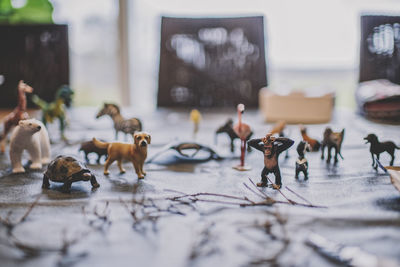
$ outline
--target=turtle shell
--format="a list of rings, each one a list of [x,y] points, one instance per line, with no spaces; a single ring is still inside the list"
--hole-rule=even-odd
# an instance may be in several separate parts
[[[79,161],[72,157],[68,156],[59,156],[53,160],[48,166],[47,170],[45,174],[51,181],[64,183],[69,181],[74,182],[72,181],[85,180],[83,179],[76,179],[80,177],[73,176],[76,174],[90,173],[90,171],[85,164]]]

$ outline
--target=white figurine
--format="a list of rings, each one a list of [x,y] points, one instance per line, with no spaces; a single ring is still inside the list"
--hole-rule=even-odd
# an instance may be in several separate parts
[[[12,133],[10,141],[10,157],[12,165],[12,173],[21,173],[26,172],[21,163],[21,158],[22,154],[25,149],[27,150],[30,156],[32,163],[30,166],[31,169],[41,169],[43,164],[48,164],[50,161],[50,143],[48,133],[46,128],[43,123],[35,119],[20,120],[19,123],[15,128]]]

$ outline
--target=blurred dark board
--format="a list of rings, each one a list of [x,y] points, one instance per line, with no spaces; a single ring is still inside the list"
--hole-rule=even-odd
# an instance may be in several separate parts
[[[23,80],[28,84],[34,88],[34,93],[39,95],[43,99],[47,101],[53,100],[58,87],[64,84],[69,84],[69,62],[68,39],[68,29],[67,25],[0,25],[0,90],[1,94],[0,101],[0,108],[7,108],[14,107],[17,103],[17,85],[19,80]],[[29,107],[34,105],[28,101]],[[28,96],[29,101],[31,96]]]
[[[158,106],[167,107],[233,107],[242,102],[249,107],[258,107],[258,93],[261,88],[267,85],[267,75],[265,57],[264,19],[261,15],[253,17],[221,18],[182,18],[162,17],[161,32],[160,59],[158,99]]]
[[[362,15],[361,18],[361,33],[360,56],[360,73],[359,80],[360,82],[383,78],[395,83],[400,84],[400,16],[394,16]]]

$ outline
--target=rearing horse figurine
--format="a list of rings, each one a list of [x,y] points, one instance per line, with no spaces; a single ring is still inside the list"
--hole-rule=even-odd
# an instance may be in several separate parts
[[[142,131],[142,124],[140,120],[136,118],[126,119],[124,119],[122,115],[120,113],[120,108],[116,105],[114,104],[104,103],[103,107],[98,113],[96,117],[96,118],[100,118],[102,116],[107,115],[111,117],[113,121],[114,125],[115,133],[115,137],[116,141],[118,138],[118,134],[120,131],[126,134],[133,134],[138,131]]]
[[[3,122],[4,124],[4,129],[3,133],[0,137],[1,145],[0,149],[1,153],[5,153],[5,144],[7,136],[10,130],[19,123],[20,120],[28,119],[29,117],[28,113],[26,111],[26,106],[27,102],[26,97],[26,93],[31,93],[33,92],[33,88],[25,83],[21,79],[18,84],[18,104],[16,108],[4,118]]]

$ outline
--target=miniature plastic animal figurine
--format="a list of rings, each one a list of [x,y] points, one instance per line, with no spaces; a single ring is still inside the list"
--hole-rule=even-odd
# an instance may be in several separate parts
[[[331,151],[333,147],[335,150],[334,163],[336,164],[338,161],[338,157],[337,159],[338,154],[343,160],[343,156],[341,154],[341,146],[343,141],[345,129],[344,129],[340,132],[333,132],[331,128],[327,127],[324,132],[324,137],[321,146],[321,150],[322,154],[321,155],[321,159],[324,159],[324,155],[325,147],[329,148],[328,149],[328,154],[326,162],[330,164],[331,158]]]
[[[193,138],[196,139],[196,136],[199,129],[199,125],[201,120],[202,120],[202,116],[198,109],[193,109],[190,114],[190,119],[194,124],[193,134]]]
[[[282,182],[278,159],[280,154],[281,153],[289,148],[293,145],[294,141],[288,138],[280,137],[273,137],[271,133],[268,133],[264,138],[260,139],[252,139],[248,141],[248,145],[251,146],[260,151],[264,153],[264,167],[261,173],[261,182],[257,183],[257,186],[264,187],[268,185],[268,181],[267,174],[272,172],[275,176],[275,183],[271,185],[275,189],[280,189],[282,185]]]
[[[304,179],[307,180],[308,178],[308,162],[306,158],[305,159],[305,154],[306,152],[310,152],[310,146],[307,142],[303,141],[300,141],[297,147],[298,157],[298,158],[296,161],[296,165],[295,178],[298,179],[300,171],[301,173],[302,171],[304,175]]]
[[[79,151],[84,151],[86,163],[90,163],[89,162],[88,154],[93,153],[97,154],[97,164],[100,164],[100,161],[102,156],[106,156],[107,158],[107,149],[100,148],[96,147],[92,140],[84,142],[82,142]]]
[[[278,137],[284,137],[284,132],[283,132],[286,126],[286,122],[282,120],[280,121],[278,121],[270,131],[270,132],[272,135],[277,134],[280,136]]]
[[[134,144],[131,144],[115,142],[110,143],[98,141],[95,137],[93,141],[96,147],[104,149],[107,149],[108,157],[104,166],[104,174],[107,175],[109,174],[108,168],[116,159],[121,173],[125,173],[125,169],[123,169],[122,164],[122,160],[127,160],[133,163],[134,168],[137,175],[139,179],[143,179],[146,174],[143,170],[143,166],[145,161],[147,157],[147,148],[151,141],[151,136],[146,133],[141,132],[134,134]]]
[[[380,156],[381,153],[385,152],[389,153],[391,157],[390,166],[393,166],[395,155],[394,156],[395,149],[400,149],[395,143],[391,141],[379,142],[378,137],[374,134],[370,134],[363,139],[366,140],[366,144],[370,142],[370,151],[372,159],[372,165],[375,170],[378,168],[378,163],[375,162],[374,156],[375,154],[378,160],[379,160]]]
[[[48,133],[45,126],[39,121],[35,119],[30,119],[26,120],[20,120],[19,124],[14,129],[11,136],[10,145],[10,157],[12,165],[12,173],[21,173],[25,172],[25,170],[21,163],[22,151],[27,150],[30,156],[32,162],[30,166],[31,169],[41,169],[43,164],[48,164],[50,161],[50,143]]]
[[[183,156],[184,158],[193,159],[197,155],[199,151],[205,151],[210,153],[208,158],[199,160],[197,161],[206,161],[212,159],[219,160],[223,158],[217,154],[214,150],[209,147],[196,143],[179,143],[177,144],[167,145],[167,147],[161,151],[156,154],[146,161],[148,163],[152,162],[157,157],[164,152],[168,150],[174,150],[179,153],[179,155]],[[187,154],[182,151],[186,151],[184,150],[193,150],[195,151],[191,154]]]
[[[237,106],[238,118],[238,123],[234,125],[233,129],[237,136],[240,138],[241,142],[241,150],[240,165],[233,167],[236,169],[242,171],[249,170],[250,168],[249,166],[245,166],[244,164],[246,148],[246,141],[248,137],[252,132],[250,127],[247,123],[242,123],[242,114],[244,113],[245,107],[242,103]]]
[[[116,105],[114,104],[104,103],[103,108],[100,110],[96,116],[97,119],[101,117],[102,116],[107,115],[111,117],[114,123],[115,135],[116,140],[118,140],[118,134],[120,131],[126,134],[135,134],[133,133],[142,131],[142,124],[140,120],[136,118],[126,119],[124,119],[122,115],[120,113],[120,108]]]
[[[26,97],[26,93],[31,93],[33,92],[33,88],[28,85],[21,80],[18,84],[18,104],[16,108],[3,119],[4,126],[3,133],[0,138],[1,144],[0,150],[2,154],[3,153],[5,152],[5,145],[7,136],[9,132],[13,127],[18,125],[19,121],[24,119],[28,119],[29,117],[28,113],[26,111],[26,106],[27,102]]]
[[[217,135],[221,134],[222,133],[226,133],[229,137],[231,142],[230,145],[230,149],[233,154],[234,150],[234,143],[235,139],[238,139],[239,137],[235,132],[233,129],[233,121],[232,119],[228,119],[228,121],[223,125],[216,130],[215,135],[215,140],[218,140],[217,139]],[[246,141],[247,141],[250,139],[253,134],[253,132],[252,132],[247,136]],[[248,145],[247,150],[249,153],[251,150],[251,149]],[[217,141],[215,141],[216,144]]]
[[[72,157],[68,156],[59,155],[49,164],[43,178],[42,188],[47,189],[50,187],[49,181],[65,184],[62,187],[62,191],[69,192],[73,182],[84,181],[90,181],[93,188],[97,188],[100,186],[98,183],[94,174],[92,174],[85,164]]]
[[[307,129],[302,124],[300,127],[300,130],[303,140],[309,144],[311,148],[311,151],[315,152],[319,150],[321,146],[320,142],[315,139],[312,138],[307,135]]]
[[[56,117],[59,121],[59,125],[62,140],[66,140],[64,132],[65,128],[66,112],[66,107],[69,107],[71,105],[72,99],[74,92],[69,86],[63,85],[56,91],[55,101],[49,103],[43,100],[36,95],[32,95],[32,100],[42,111],[42,122],[46,125],[53,122]]]

